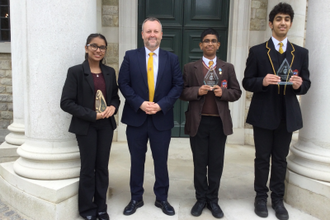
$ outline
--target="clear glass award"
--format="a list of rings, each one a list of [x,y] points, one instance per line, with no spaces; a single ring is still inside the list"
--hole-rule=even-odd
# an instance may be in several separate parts
[[[293,83],[289,81],[293,73],[289,64],[286,58],[285,58],[277,72],[277,75],[280,76],[281,80],[282,81],[277,84],[281,85],[292,85]]]
[[[102,92],[101,90],[97,90],[96,96],[95,99],[95,109],[97,113],[102,113],[107,108],[107,104],[104,97]]]
[[[218,84],[219,79],[216,73],[215,69],[211,68],[210,68],[204,78],[204,84],[213,87],[213,86]]]

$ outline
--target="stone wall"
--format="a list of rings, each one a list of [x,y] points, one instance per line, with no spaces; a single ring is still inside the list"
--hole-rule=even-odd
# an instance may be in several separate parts
[[[11,74],[12,76],[11,69],[11,54],[5,53],[0,53],[0,129],[5,129],[12,123],[13,115],[12,93],[12,79]]]
[[[251,12],[250,27],[250,31],[262,31],[266,30],[268,22],[267,8],[268,6],[268,0],[252,0],[251,5]]]

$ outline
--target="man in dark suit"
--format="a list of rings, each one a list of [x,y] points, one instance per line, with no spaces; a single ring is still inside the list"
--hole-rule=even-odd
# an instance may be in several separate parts
[[[162,37],[162,26],[159,20],[155,18],[148,18],[143,22],[142,29],[142,36],[145,47],[139,49],[128,51],[126,53],[120,69],[118,82],[120,90],[126,99],[121,122],[127,124],[126,134],[131,158],[131,171],[130,178],[131,200],[124,210],[124,215],[130,215],[143,205],[143,186],[145,155],[147,148],[147,143],[149,139],[154,161],[155,177],[154,192],[156,196],[155,205],[160,208],[166,215],[175,215],[174,208],[167,202],[169,183],[168,171],[167,167],[168,151],[171,135],[171,129],[174,125],[173,112],[173,105],[180,95],[182,91],[183,85],[182,75],[178,61],[178,57],[174,54],[163,50],[159,48]]]
[[[283,199],[285,188],[284,183],[287,165],[286,158],[288,154],[293,131],[303,128],[302,117],[298,100],[296,96],[306,94],[310,87],[311,83],[309,78],[308,61],[308,50],[291,43],[287,40],[287,34],[292,25],[294,14],[292,7],[288,4],[284,3],[280,3],[273,8],[269,15],[269,26],[272,30],[272,36],[269,41],[251,48],[247,59],[243,82],[243,86],[247,91],[254,92],[247,117],[247,123],[253,125],[255,147],[256,151],[255,165],[255,178],[254,187],[256,192],[255,203],[255,213],[261,217],[268,217],[267,205],[268,189],[267,184],[271,156],[271,174],[269,187],[271,191],[272,206],[278,219],[285,220],[289,218],[288,213],[283,204]],[[286,58],[293,72],[293,76],[289,80],[293,85],[279,85],[281,80],[277,73],[280,66]]]
[[[232,102],[238,100],[242,93],[232,64],[223,61],[216,57],[216,51],[220,48],[219,35],[216,30],[210,28],[203,31],[201,35],[200,49],[203,51],[203,58],[195,62],[188,63],[184,67],[184,89],[181,95],[181,99],[190,102],[186,114],[185,134],[190,135],[190,142],[193,155],[194,167],[194,183],[197,202],[192,208],[191,213],[194,216],[200,216],[206,205],[210,209],[214,217],[220,218],[224,215],[218,204],[218,194],[223,167],[224,153],[225,144],[227,136],[233,133],[232,128],[232,122],[228,102]],[[207,78],[219,78],[215,85],[204,84],[205,75]],[[215,76],[207,77],[208,73],[214,69]]]

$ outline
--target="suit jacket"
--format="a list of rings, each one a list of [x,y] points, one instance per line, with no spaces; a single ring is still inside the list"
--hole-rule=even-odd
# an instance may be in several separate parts
[[[259,127],[272,130],[276,129],[279,125],[281,121],[281,112],[284,112],[286,120],[288,133],[300,129],[303,125],[300,107],[296,95],[302,95],[307,93],[311,85],[311,82],[309,78],[308,59],[308,50],[288,42],[286,53],[286,58],[291,65],[291,69],[298,72],[298,74],[303,80],[301,87],[297,90],[293,89],[293,87],[289,85],[282,89],[285,90],[285,96],[281,90],[279,95],[279,86],[275,85],[270,85],[266,87],[262,85],[264,76],[269,73],[276,74],[278,69],[282,63],[278,63],[277,55],[278,53],[275,48],[271,38],[269,41],[251,48],[249,54],[246,64],[246,68],[244,73],[243,86],[247,91],[253,92],[253,95],[246,121],[250,124]],[[283,95],[284,101],[284,105],[281,104],[281,95]],[[283,106],[284,110],[279,106]]]
[[[94,108],[95,102],[95,95],[93,78],[87,59],[82,64],[71,67],[68,70],[67,77],[63,88],[60,106],[66,112],[72,114],[72,118],[71,123],[69,129],[70,132],[80,135],[86,135],[90,124],[91,123],[96,121],[96,112]],[[113,105],[116,109],[116,113],[118,109],[120,102],[118,94],[118,87],[116,81],[116,77],[114,69],[110,67],[103,64],[100,64],[101,69],[104,77],[106,88],[106,101],[108,106]],[[114,116],[107,118],[109,119],[114,130],[116,127]]]
[[[204,84],[203,81],[204,80],[203,69],[204,68],[202,59],[198,60],[199,61],[189,63],[184,66],[184,88],[180,98],[185,101],[189,101],[188,109],[185,113],[186,118],[185,129],[185,134],[188,134],[193,137],[197,134],[198,129],[201,119],[201,114],[203,106],[205,100],[205,96],[199,96],[198,93],[199,88]],[[228,104],[229,100],[231,102],[238,100],[240,97],[242,92],[238,83],[233,65],[224,61],[217,59],[216,71],[219,78],[218,84],[222,89],[222,97],[216,97],[215,101],[217,106],[218,112],[222,121],[224,134],[229,135],[233,133],[232,128],[232,121]],[[226,86],[221,84],[227,82]],[[219,73],[221,68],[222,72],[220,75]]]
[[[121,121],[126,124],[131,126],[138,127],[142,125],[147,118],[147,114],[139,108],[142,103],[149,100],[149,94],[147,78],[146,56],[145,47],[128,51],[126,53],[120,69],[118,81],[119,87],[126,100],[124,107]],[[173,107],[175,102],[181,94],[183,86],[182,74],[180,68],[178,58],[175,54],[159,49],[159,63],[157,83],[156,84],[154,98],[154,102],[160,106],[162,110],[151,116],[155,127],[161,131],[170,129],[174,126],[173,117]]]

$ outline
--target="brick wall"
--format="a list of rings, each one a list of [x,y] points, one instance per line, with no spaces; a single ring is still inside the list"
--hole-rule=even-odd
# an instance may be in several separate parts
[[[0,52],[0,129],[5,129],[12,123],[13,115],[12,94],[12,79],[11,74],[12,76],[11,69],[11,54],[1,54]]]

